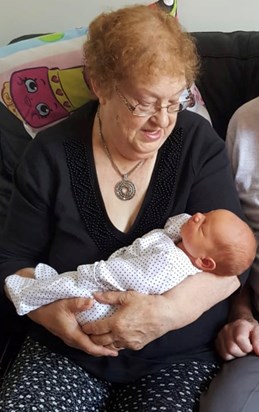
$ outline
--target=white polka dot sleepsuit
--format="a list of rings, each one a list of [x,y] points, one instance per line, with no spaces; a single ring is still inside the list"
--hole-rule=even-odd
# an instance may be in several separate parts
[[[142,293],[155,294],[161,294],[177,285],[188,276],[197,274],[200,270],[193,266],[189,258],[175,243],[180,240],[180,228],[191,216],[187,214],[182,214],[168,219],[164,229],[156,229],[137,239],[129,246],[120,249],[112,254],[106,261],[102,260],[91,264],[78,266],[77,271],[64,273],[60,275],[48,265],[38,264],[35,270],[35,279],[23,278],[14,274],[6,278],[6,284],[12,300],[16,307],[18,314],[23,315],[42,306],[59,299],[78,297],[91,297],[94,291],[104,291],[111,290],[118,291],[135,290]],[[92,308],[77,314],[78,321],[82,324],[88,321],[93,321],[112,314],[117,309],[113,306],[101,304],[95,301]]]

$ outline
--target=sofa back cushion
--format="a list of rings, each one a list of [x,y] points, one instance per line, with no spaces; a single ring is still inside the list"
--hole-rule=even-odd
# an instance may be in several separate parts
[[[222,138],[225,139],[228,122],[235,111],[239,107],[243,104],[259,95],[259,32],[236,31],[231,33],[215,32],[198,32],[192,33],[197,41],[198,51],[201,57],[201,72],[197,84],[210,115],[213,126]]]

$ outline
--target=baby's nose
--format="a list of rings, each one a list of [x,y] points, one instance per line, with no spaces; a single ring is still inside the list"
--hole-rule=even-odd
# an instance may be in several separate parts
[[[203,214],[199,212],[198,212],[194,214],[193,217],[192,216],[194,222],[197,223],[201,221],[203,217]]]

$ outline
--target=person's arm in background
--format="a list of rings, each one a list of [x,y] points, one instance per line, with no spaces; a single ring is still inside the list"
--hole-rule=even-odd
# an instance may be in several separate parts
[[[225,325],[218,335],[216,341],[216,347],[219,354],[224,360],[228,361],[238,357],[242,357],[254,351],[259,356],[259,324],[253,315],[253,311],[251,305],[251,291],[249,286],[247,283],[242,289],[239,294],[238,294],[232,298],[232,305],[229,319],[229,323]]]
[[[243,210],[247,218],[248,223],[253,230],[258,241],[259,238],[259,97],[243,106],[235,113],[230,122],[227,134],[226,143],[232,168],[233,175]],[[229,322],[222,330],[219,334],[216,343],[219,354],[226,360],[230,360],[236,357],[242,357],[253,351],[259,356],[259,328],[257,320],[253,317],[252,301],[256,302],[258,310],[259,284],[259,249],[258,247],[256,258],[252,267],[249,282],[252,287],[246,286],[239,294],[234,297]]]

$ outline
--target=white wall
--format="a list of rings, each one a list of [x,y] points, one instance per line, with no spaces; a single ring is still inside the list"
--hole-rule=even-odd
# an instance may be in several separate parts
[[[255,31],[259,30],[259,0],[190,0],[178,0],[179,8],[179,17],[181,22],[186,29],[190,31],[223,31],[228,32],[238,30],[242,30]]]
[[[92,18],[101,12],[120,7],[129,4],[140,3],[149,4],[153,0],[38,0],[0,0],[0,45],[6,44],[13,38],[30,33],[40,33],[57,31],[61,31],[70,28],[88,25]],[[246,2],[243,0],[178,0],[179,8],[179,18],[183,26],[190,31],[210,31],[259,30],[259,0],[250,0]]]

